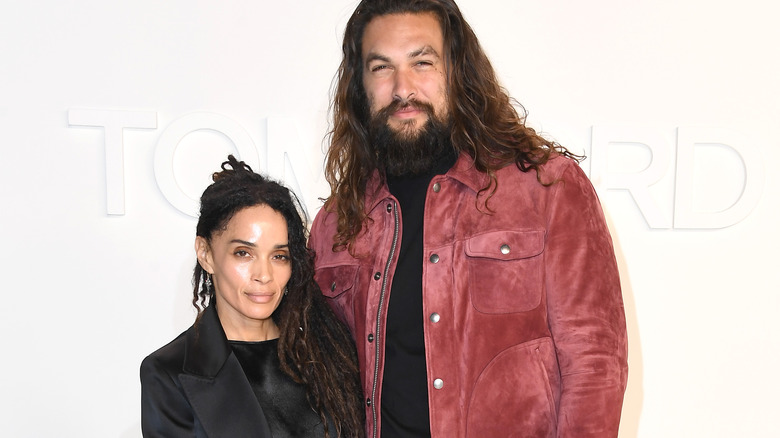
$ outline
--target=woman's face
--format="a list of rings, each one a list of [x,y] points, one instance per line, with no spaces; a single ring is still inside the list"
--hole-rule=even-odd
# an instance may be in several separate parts
[[[278,330],[270,317],[277,308],[284,295],[284,289],[291,275],[292,265],[288,243],[288,232],[285,218],[266,204],[241,209],[229,221],[225,230],[213,233],[210,243],[201,237],[196,238],[196,251],[202,267],[212,274],[219,317],[228,338],[234,340],[256,341],[278,337]]]

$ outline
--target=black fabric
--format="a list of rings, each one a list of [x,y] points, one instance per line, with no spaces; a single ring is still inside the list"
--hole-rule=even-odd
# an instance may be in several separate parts
[[[218,317],[214,303],[203,312],[199,321],[171,342],[145,358],[141,366],[141,423],[142,433],[145,438],[222,438],[268,438],[272,436],[264,415],[238,360],[231,350]]]
[[[253,342],[229,341],[230,346],[242,367],[262,408],[274,438],[312,437],[324,437],[324,428],[318,413],[311,407],[307,399],[307,393],[305,385],[297,383],[289,376],[281,371],[277,353],[278,339],[267,341]],[[334,426],[329,420],[329,428],[332,437],[334,433]]]
[[[422,276],[424,208],[428,186],[434,176],[446,173],[455,163],[458,155],[448,147],[446,153],[440,158],[432,171],[423,175],[406,177],[387,177],[389,191],[398,200],[402,219],[402,235],[398,261],[390,293],[385,339],[385,357],[381,404],[381,436],[385,438],[404,437],[430,437],[430,423],[428,407],[428,389],[423,331],[424,320],[422,300]]]

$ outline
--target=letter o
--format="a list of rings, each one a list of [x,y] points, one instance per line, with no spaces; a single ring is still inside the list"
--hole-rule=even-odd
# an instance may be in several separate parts
[[[158,140],[155,152],[154,163],[155,179],[160,190],[168,202],[179,211],[193,217],[197,217],[199,208],[199,200],[192,198],[185,193],[176,179],[174,171],[174,158],[177,147],[183,138],[193,132],[201,130],[213,130],[226,136],[234,145],[238,153],[238,158],[244,161],[254,169],[259,169],[259,161],[256,147],[249,134],[240,124],[229,118],[220,114],[204,112],[198,112],[185,115],[172,122],[163,132]]]

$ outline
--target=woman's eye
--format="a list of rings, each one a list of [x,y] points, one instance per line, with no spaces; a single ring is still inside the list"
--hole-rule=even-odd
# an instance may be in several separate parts
[[[245,257],[249,256],[249,253],[247,251],[243,250],[237,250],[234,254],[240,257]]]
[[[286,262],[290,260],[290,259],[289,255],[285,254],[277,254],[273,256],[273,259],[276,260]]]

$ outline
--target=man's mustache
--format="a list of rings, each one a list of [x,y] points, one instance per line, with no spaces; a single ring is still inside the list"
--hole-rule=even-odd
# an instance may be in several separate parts
[[[386,123],[390,116],[397,111],[404,109],[411,108],[424,111],[430,119],[434,117],[434,109],[431,104],[414,99],[409,99],[405,101],[396,99],[378,112],[374,118],[381,123]]]

